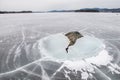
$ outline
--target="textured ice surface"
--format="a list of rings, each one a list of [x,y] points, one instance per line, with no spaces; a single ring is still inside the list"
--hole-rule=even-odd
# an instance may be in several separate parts
[[[120,14],[118,13],[65,13],[39,13],[37,14],[0,14],[0,80],[120,80]],[[87,35],[91,37],[91,38],[98,41],[102,42],[105,46],[103,50],[97,51],[100,52],[95,54],[96,56],[90,56],[84,59],[75,61],[76,60],[70,60],[71,58],[67,60],[61,60],[53,58],[52,59],[45,57],[46,53],[43,54],[39,44],[40,40],[43,39],[50,37],[52,35],[56,35],[56,33],[62,33],[60,32],[66,33],[70,31],[80,31],[83,35]],[[71,46],[70,48],[74,47],[75,46]],[[44,46],[41,47],[44,48]]]
[[[94,37],[88,36],[87,35],[81,38],[80,37],[72,47],[71,45],[68,51],[69,51],[67,54],[66,50],[65,50],[69,43],[69,41],[67,37],[62,33],[60,33],[58,34],[52,35],[44,38],[40,40],[40,44],[39,44],[41,51],[41,53],[47,56],[48,57],[50,57],[63,60],[79,60],[90,57],[98,55],[100,51],[104,50],[105,46],[102,41],[103,40],[100,40]]]

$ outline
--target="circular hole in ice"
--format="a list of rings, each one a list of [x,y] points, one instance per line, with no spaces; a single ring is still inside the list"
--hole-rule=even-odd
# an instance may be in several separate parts
[[[42,39],[41,39],[39,44],[41,53],[45,56],[51,58],[61,60],[80,60],[86,58],[92,57],[98,55],[100,51],[102,51],[104,49],[104,45],[102,41],[99,39],[94,37],[88,36],[87,35],[83,37],[78,39],[74,45],[69,47],[68,53],[65,51],[67,50],[65,50],[69,43],[69,39],[62,33],[57,33],[59,34],[51,35],[49,36]]]

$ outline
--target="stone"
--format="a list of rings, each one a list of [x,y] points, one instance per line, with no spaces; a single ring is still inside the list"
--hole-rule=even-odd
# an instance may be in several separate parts
[[[69,40],[70,41],[68,46],[67,46],[66,50],[67,54],[68,52],[69,47],[74,45],[76,42],[76,40],[84,36],[79,32],[77,31],[71,31],[73,32],[69,32],[65,34],[65,37],[66,35]]]

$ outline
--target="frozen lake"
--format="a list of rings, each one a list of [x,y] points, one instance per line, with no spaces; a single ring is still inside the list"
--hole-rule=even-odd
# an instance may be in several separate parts
[[[119,80],[120,78],[120,13],[31,13],[27,14],[0,14],[0,80]],[[84,35],[88,35],[92,37],[94,37],[102,41],[104,41],[103,42],[105,46],[105,50],[101,51],[98,55],[98,56],[85,59],[81,60],[73,61],[68,60],[64,61],[54,60],[56,59],[50,59],[46,58],[41,55],[41,48],[39,48],[40,43],[38,42],[45,37],[59,33],[66,33],[70,31],[79,31]]]

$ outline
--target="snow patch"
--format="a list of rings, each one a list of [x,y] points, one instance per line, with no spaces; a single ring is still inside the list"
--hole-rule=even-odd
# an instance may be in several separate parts
[[[113,59],[113,57],[109,55],[107,51],[106,50],[102,50],[97,56],[89,58],[86,59],[87,62],[95,64],[98,66],[102,65],[106,65],[112,61]]]

